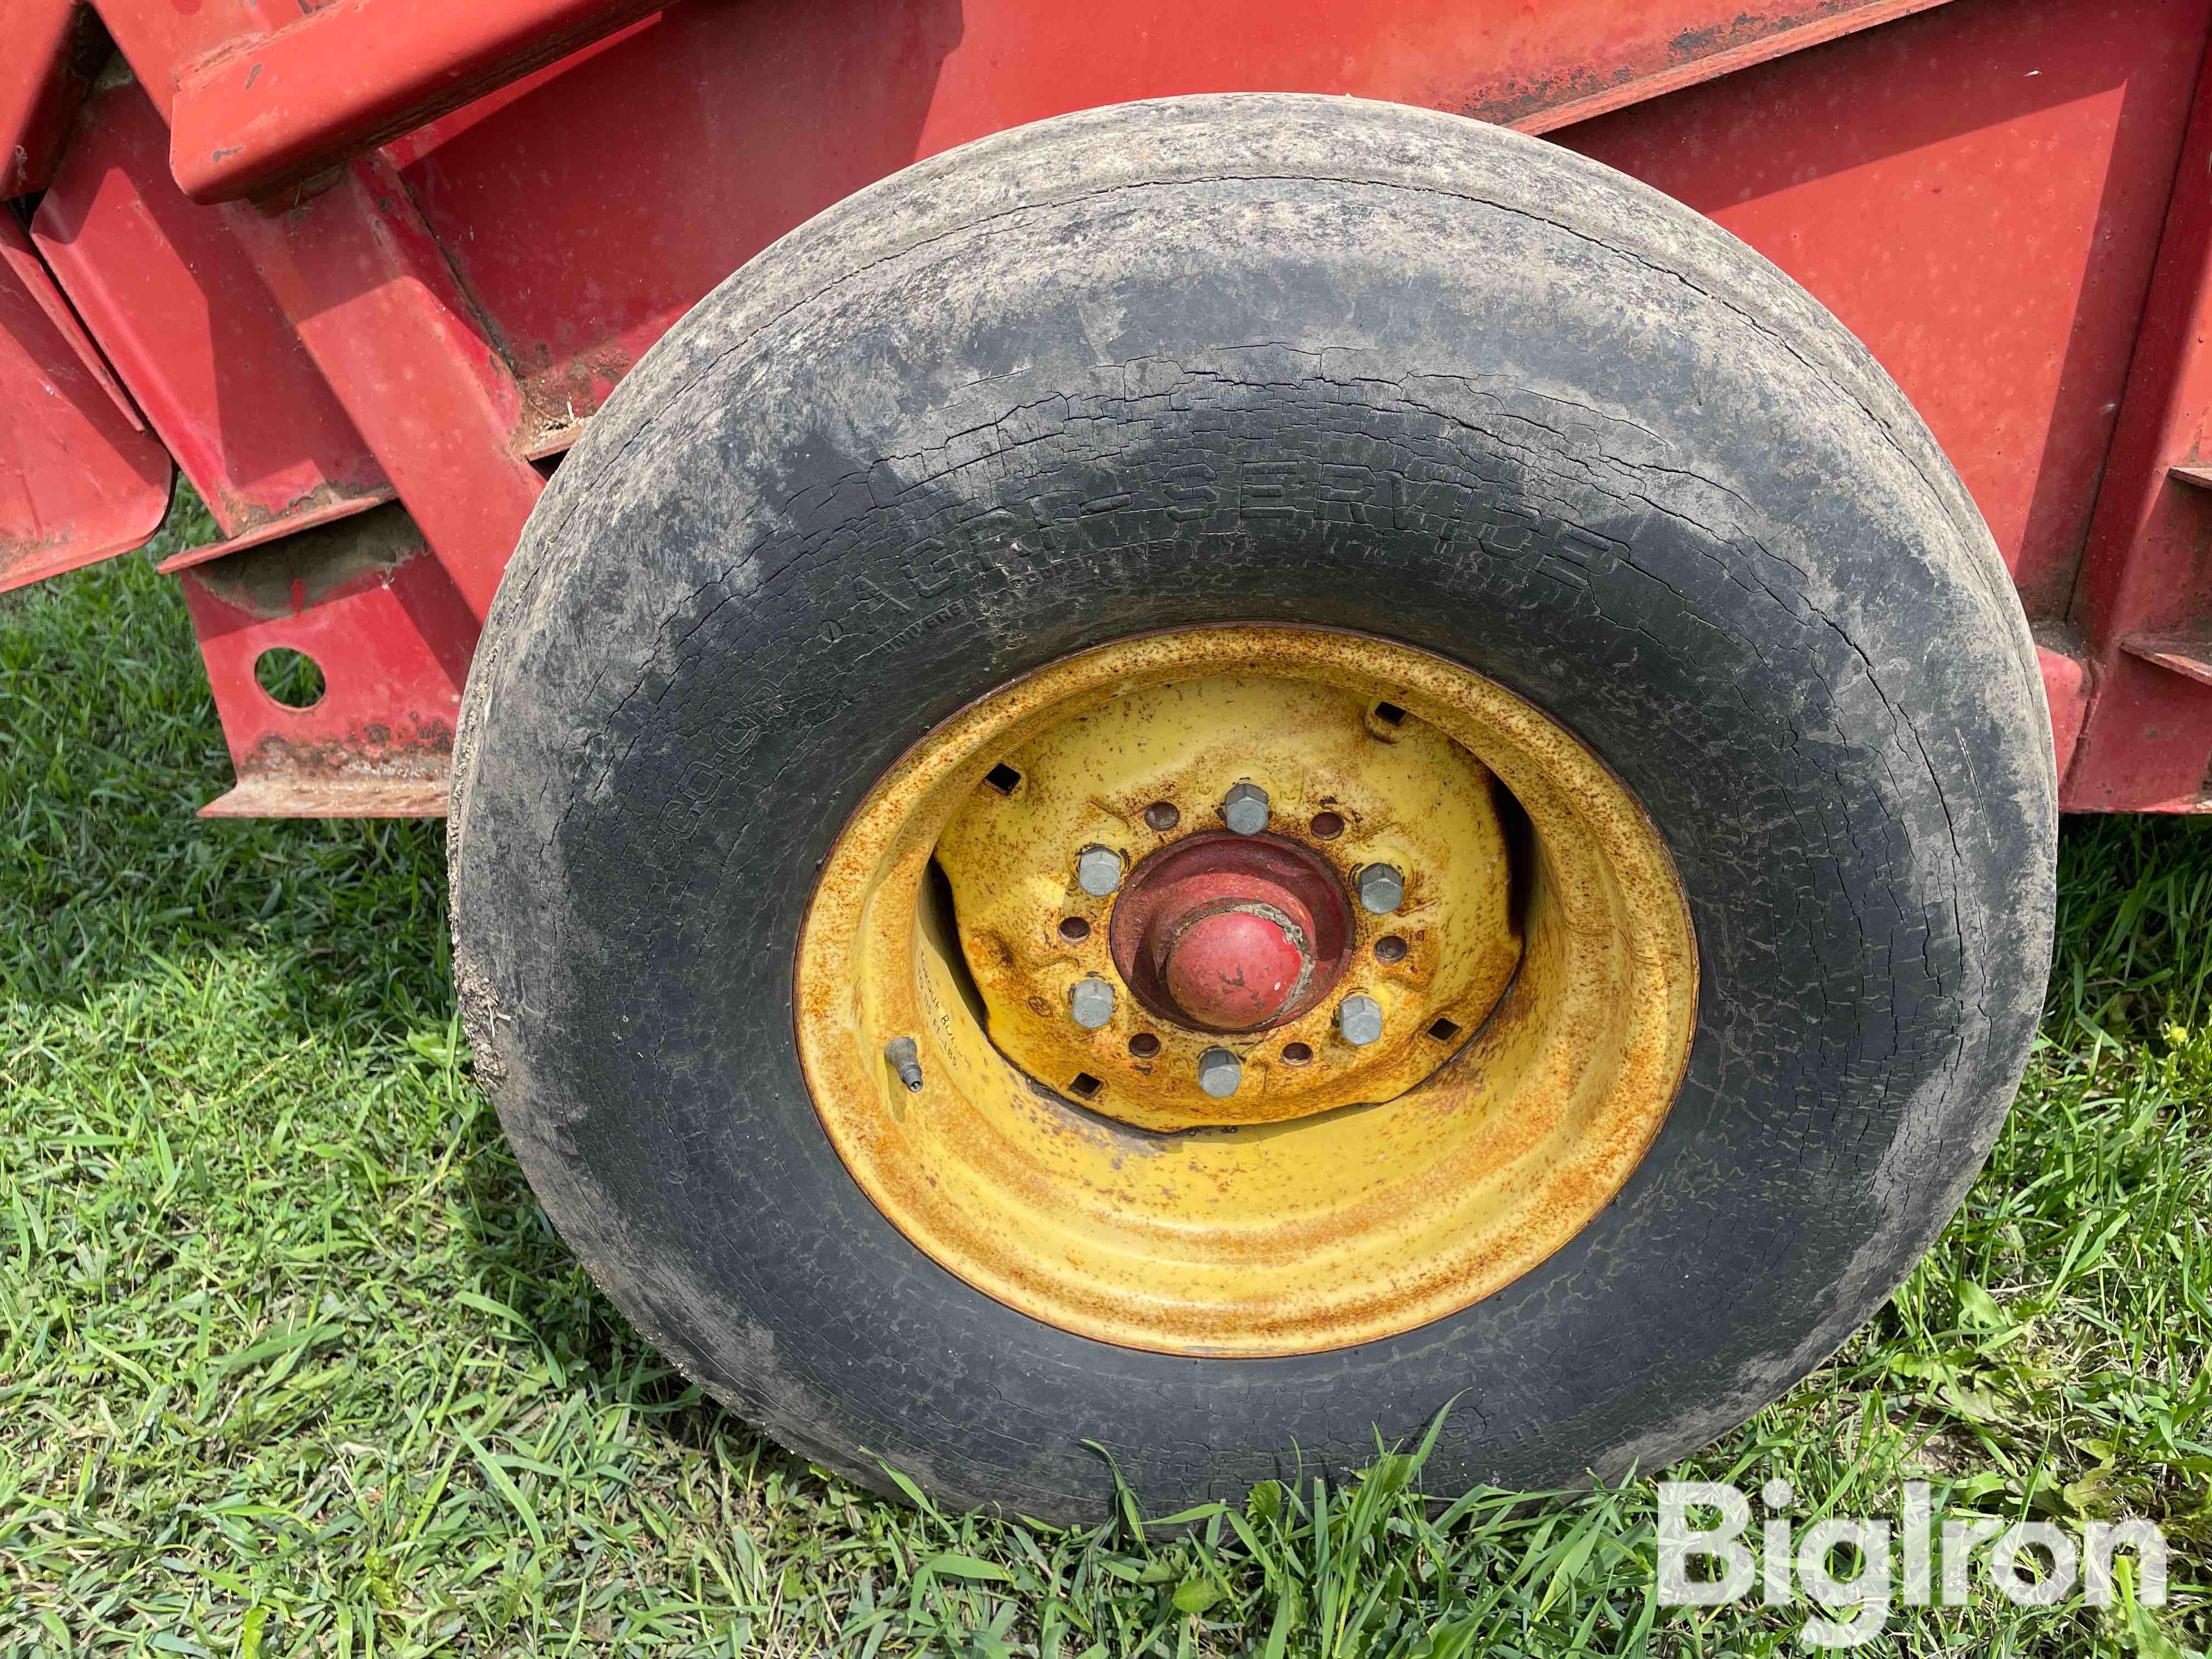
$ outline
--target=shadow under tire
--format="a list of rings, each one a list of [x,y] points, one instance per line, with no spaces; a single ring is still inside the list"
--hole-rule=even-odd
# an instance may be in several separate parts
[[[2036,656],[2009,580],[1970,500],[1905,398],[1842,326],[1765,261],[1691,211],[1595,163],[1499,129],[1395,105],[1273,94],[1177,99],[1091,111],[994,137],[905,170],[795,229],[706,299],[632,371],[554,479],[505,578],[472,670],[456,753],[451,847],[456,981],[483,1082],[547,1212],[620,1310],[686,1373],[785,1444],[880,1489],[884,1459],[942,1500],[1066,1520],[1103,1515],[1111,1492],[1098,1442],[1154,1511],[1239,1495],[1256,1480],[1355,1467],[1457,1398],[1426,1475],[1433,1488],[1550,1485],[1666,1463],[1734,1427],[1826,1358],[1888,1296],[1963,1199],[2019,1083],[2050,961],[2057,793]],[[1695,934],[1700,989],[1686,1076],[1654,1143],[1608,1206],[1541,1265],[1455,1314],[1358,1346],[1257,1359],[1146,1352],[1063,1331],[974,1290],[908,1242],[854,1182],[817,1117],[793,1042],[793,963],[817,872],[867,792],[921,735],[976,697],[1044,663],[1145,631],[1227,623],[1328,627],[1401,641],[1489,677],[1577,736],[1643,806],[1676,866]]]

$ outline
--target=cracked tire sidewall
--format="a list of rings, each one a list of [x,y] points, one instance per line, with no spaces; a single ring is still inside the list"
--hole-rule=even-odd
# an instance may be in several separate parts
[[[708,299],[637,367],[555,480],[509,572],[472,672],[457,758],[453,836],[457,981],[483,1079],[547,1211],[625,1315],[690,1375],[789,1446],[880,1487],[885,1459],[942,1499],[1066,1520],[1103,1514],[1110,1486],[1095,1440],[1155,1510],[1241,1494],[1255,1480],[1356,1465],[1455,1399],[1428,1480],[1540,1486],[1667,1462],[1732,1427],[1830,1353],[1891,1291],[1964,1196],[2016,1086],[2049,963],[2055,792],[2033,651],[1987,533],[1905,401],[1840,326],[1760,259],[1686,210],[1579,157],[1455,118],[1348,100],[1255,95],[1119,106],[1003,135],[899,174],[797,230]],[[1301,622],[1406,640],[1498,678],[1579,734],[1643,800],[1679,865],[1701,951],[1699,1026],[1683,1090],[1654,1148],[1613,1202],[1568,1247],[1503,1292],[1401,1337],[1318,1356],[1236,1362],[1133,1352],[1060,1333],[972,1291],[908,1245],[849,1179],[815,1119],[791,1040],[792,957],[814,872],[866,789],[918,735],[977,694],[1068,651],[1139,630],[1231,619]]]

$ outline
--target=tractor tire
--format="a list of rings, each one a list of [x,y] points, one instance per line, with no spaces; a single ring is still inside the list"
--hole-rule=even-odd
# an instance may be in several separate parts
[[[1497,127],[1398,106],[1312,96],[1231,94],[1099,108],[997,135],[907,168],[793,230],[713,292],[629,374],[552,481],[504,580],[469,680],[451,799],[454,974],[480,1076],[546,1212],[617,1308],[690,1378],[786,1446],[880,1491],[895,1467],[940,1502],[1076,1522],[1108,1512],[1112,1460],[1152,1510],[1238,1497],[1261,1479],[1349,1470],[1449,1407],[1425,1480],[1540,1488],[1661,1467],[1727,1432],[1817,1366],[1882,1304],[1944,1226],[1980,1168],[2019,1083],[2047,976],[2054,905],[2056,778],[2036,655],[2007,570],[1962,484],[1900,392],[1840,324],[1765,260],[1693,212],[1596,163]],[[1242,628],[1289,655],[1358,641],[1565,732],[1672,863],[1695,960],[1680,1054],[1652,1126],[1561,1237],[1502,1284],[1421,1285],[1418,1323],[1299,1327],[1224,1314],[1216,1341],[1055,1313],[1051,1263],[1001,1228],[1006,1281],[927,1242],[857,1162],[837,1115],[878,1107],[817,1088],[807,1032],[872,1016],[800,1006],[807,931],[855,826],[988,696],[1094,653]],[[1112,1169],[1267,1133],[1287,1157],[1322,1118],[1178,1132],[1113,1121],[1115,1076],[1091,1107],[1036,1079],[1056,1133],[1109,1146]],[[939,1111],[942,1064],[893,1053],[884,1113]],[[1281,1267],[1285,1303],[1345,1288]],[[1042,1041],[1091,1042],[1049,997]],[[1336,843],[1277,814],[1310,864]],[[1498,833],[1540,864],[1508,801]],[[1102,1017],[1147,1015],[1124,986]]]

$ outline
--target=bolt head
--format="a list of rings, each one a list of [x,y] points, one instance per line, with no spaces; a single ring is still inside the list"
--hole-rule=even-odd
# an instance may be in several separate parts
[[[1375,999],[1364,995],[1353,995],[1345,999],[1339,1006],[1338,1020],[1340,1033],[1346,1042],[1355,1046],[1364,1046],[1379,1040],[1382,1036],[1384,1026],[1382,1008]]]
[[[1265,830],[1268,822],[1270,808],[1269,798],[1264,789],[1248,782],[1240,782],[1226,792],[1223,805],[1224,817],[1228,828],[1239,835],[1255,835]]]
[[[1115,1000],[1114,988],[1109,981],[1095,976],[1079,981],[1070,990],[1069,996],[1071,1016],[1079,1025],[1089,1030],[1098,1030],[1108,1024],[1112,1018]]]
[[[1081,890],[1091,896],[1102,897],[1113,894],[1120,887],[1124,873],[1123,861],[1119,852],[1100,846],[1091,846],[1080,850],[1077,861],[1077,880]]]
[[[1401,872],[1388,864],[1370,864],[1358,872],[1357,878],[1358,895],[1362,906],[1370,913],[1385,914],[1395,911],[1404,899],[1404,883]]]
[[[1217,1047],[1206,1049],[1200,1057],[1198,1064],[1198,1081],[1203,1091],[1211,1097],[1225,1098],[1234,1095],[1241,1082],[1241,1065],[1236,1055],[1229,1050]]]

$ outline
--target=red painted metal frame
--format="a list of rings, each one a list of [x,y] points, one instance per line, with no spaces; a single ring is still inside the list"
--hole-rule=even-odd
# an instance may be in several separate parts
[[[412,512],[479,624],[544,482],[517,449],[526,415],[521,393],[504,358],[484,337],[435,243],[397,178],[380,159],[357,164],[330,191],[277,217],[238,204],[222,211],[326,380]]]
[[[451,711],[485,609],[544,480],[522,452],[537,431],[508,366],[387,162],[374,156],[347,169],[322,193],[265,211],[244,204],[188,210],[223,235],[231,259],[243,262],[254,304],[270,302],[329,401],[427,538],[428,552],[357,592],[319,580],[347,541],[333,530],[234,554],[258,566],[289,560],[305,599],[291,611],[244,620],[212,598],[228,559],[202,564],[182,577],[240,784],[206,810],[215,815],[410,815],[436,809],[436,792],[424,769],[451,747]],[[273,36],[307,15],[298,0],[256,0],[183,10],[162,0],[106,0],[100,15],[154,108],[168,119],[184,68],[246,33]],[[252,677],[252,659],[276,644],[307,652],[323,669],[328,692],[314,711],[276,713]],[[334,501],[313,491],[281,510],[300,524],[326,519]],[[258,525],[226,522],[233,544],[254,543]],[[149,200],[175,185],[140,176],[135,180]],[[228,290],[204,294],[211,307],[227,308]],[[392,744],[405,750],[405,764],[395,774]]]
[[[173,170],[188,196],[204,204],[259,196],[303,184],[662,8],[652,0],[485,0],[458,8],[447,0],[334,0],[278,31],[227,42],[179,68],[173,113]],[[1492,63],[1512,65],[1516,79],[1486,88],[1467,112],[1544,131],[1947,2],[1943,0],[1836,0],[1770,3],[1717,10],[1710,6],[1650,5],[1640,17],[1609,17],[1595,30],[1587,11],[1534,26],[1502,7],[1469,7],[1461,21],[1500,38]],[[1241,48],[1248,36],[1217,23],[1213,31]],[[1341,20],[1327,40],[1334,46],[1347,33]],[[1267,62],[1267,48],[1244,57]]]
[[[187,195],[204,204],[261,196],[342,167],[381,145],[660,9],[661,0],[514,0],[458,4],[453,0],[335,0],[276,33],[228,44],[182,68],[173,112],[173,171]]]
[[[78,107],[90,90],[105,48],[94,15],[77,0],[0,0],[0,200],[44,189]]]
[[[362,511],[394,498],[390,483],[222,217],[187,202],[166,174],[167,130],[143,88],[125,82],[94,94],[83,128],[57,169],[31,225],[39,252],[72,297],[227,537],[278,529],[335,506]]]
[[[0,591],[17,587],[96,562],[140,544],[157,529],[168,507],[172,475],[169,458],[131,409],[62,302],[8,207],[0,203]]]
[[[2212,362],[2201,364],[2211,208],[2174,182],[2212,164],[2200,90],[2212,0],[1654,0],[1636,8],[1505,0],[1218,0],[1199,9],[1117,0],[1104,15],[1016,0],[691,0],[654,16],[634,0],[94,1],[136,79],[104,75],[59,153],[46,138],[35,235],[64,346],[70,304],[86,325],[72,355],[88,387],[108,362],[216,513],[224,541],[176,556],[242,781],[221,811],[421,811],[477,622],[541,483],[533,461],[559,452],[643,350],[728,271],[811,212],[911,161],[988,132],[1086,105],[1188,91],[1293,87],[1429,104],[1545,132],[1685,199],[1778,260],[1862,336],[1928,416],[1988,517],[2037,625],[2069,806],[2194,807],[2212,751],[2212,632],[2205,615],[2212,493],[2176,479],[2212,414]],[[252,680],[252,659],[274,643],[312,649],[331,685],[320,712],[276,711]],[[51,47],[40,69],[0,63],[0,123],[81,100]],[[365,569],[358,548],[388,532],[395,493],[421,532],[408,557]],[[55,0],[0,0],[0,17],[76,17]],[[244,570],[258,571],[258,611],[233,605]],[[289,571],[300,603],[266,600]]]
[[[83,368],[133,431],[144,432],[146,423],[84,330],[22,228],[10,216],[0,215],[0,263],[15,280],[17,286],[37,305]]]
[[[2095,686],[2067,789],[2073,804],[2087,808],[2196,811],[2205,807],[2207,769],[2212,766],[2212,494],[2188,470],[2203,459],[2212,428],[2212,199],[2201,183],[2212,170],[2212,73],[2201,78],[2180,161],[2184,187],[2176,190],[2075,598],[2072,615],[2094,655]]]
[[[2075,597],[2094,513],[2124,486],[2106,461],[2125,411],[2138,411],[2168,343],[2137,338],[2154,281],[2196,283],[2165,223],[2176,179],[2202,163],[2197,137],[2185,135],[2201,77],[2208,15],[2197,0],[2149,0],[2122,14],[2109,8],[1964,6],[1854,42],[1849,74],[1834,74],[1836,52],[1806,53],[1559,137],[1686,201],[1776,259],[1852,326],[1905,388],[1966,480],[2035,618],[2066,804],[2072,808],[2171,808],[2185,803],[2140,775],[2116,780],[2121,730],[2171,750],[2176,733],[2160,721],[2095,700],[2118,647],[2101,629],[2087,641]],[[2124,535],[2115,544],[2122,563],[2171,562],[2179,549],[2150,550]],[[2081,744],[2094,708],[2111,726],[2100,744]]]

